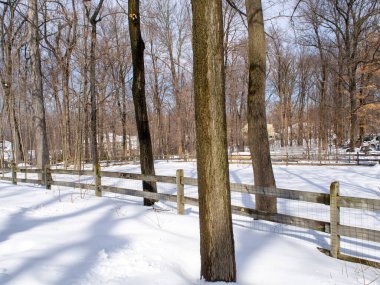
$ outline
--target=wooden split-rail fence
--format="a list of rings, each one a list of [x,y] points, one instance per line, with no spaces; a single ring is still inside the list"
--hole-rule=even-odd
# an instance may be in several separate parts
[[[319,248],[320,251],[335,258],[380,268],[380,262],[340,253],[340,237],[346,237],[373,243],[380,248],[380,231],[372,229],[342,225],[340,217],[340,208],[347,208],[373,211],[380,216],[380,200],[374,199],[341,196],[339,192],[339,182],[332,182],[330,188],[330,194],[322,193],[275,188],[268,188],[245,184],[230,183],[231,192],[265,195],[285,199],[320,204],[328,206],[330,210],[330,222],[294,216],[286,214],[260,212],[255,209],[241,206],[231,205],[233,214],[245,216],[255,219],[288,225],[330,234],[330,249]],[[0,179],[10,181],[15,185],[19,182],[43,185],[49,190],[52,185],[108,192],[144,198],[177,203],[177,212],[181,215],[185,214],[185,204],[198,206],[198,199],[185,196],[184,186],[197,186],[198,182],[196,178],[185,177],[182,169],[177,170],[176,177],[156,175],[152,176],[148,175],[107,171],[101,171],[99,166],[92,170],[81,170],[53,169],[49,167],[45,169],[17,168],[12,164],[12,177],[0,177]],[[101,177],[118,178],[151,182],[175,184],[177,194],[157,193],[111,186],[101,185]],[[52,174],[58,174],[94,176],[93,184],[82,183],[78,182],[60,181],[56,179],[51,179]],[[28,174],[38,174],[40,179],[17,178],[17,172]]]

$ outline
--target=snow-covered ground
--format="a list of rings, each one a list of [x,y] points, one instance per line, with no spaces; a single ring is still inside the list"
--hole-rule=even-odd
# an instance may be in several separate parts
[[[163,284],[168,285],[207,284],[199,279],[200,262],[199,249],[199,232],[197,211],[187,206],[186,216],[178,216],[170,204],[160,203],[154,208],[141,207],[141,199],[107,193],[103,198],[94,197],[91,192],[85,193],[75,189],[53,186],[51,191],[38,187],[0,183],[0,284],[128,284]],[[251,226],[242,226],[235,220],[234,232],[235,238],[238,279],[237,284],[300,284],[380,284],[380,272],[374,269],[333,259],[319,252],[316,244],[305,235],[285,234],[281,235]],[[334,180],[340,181],[342,194],[362,197],[379,198],[380,186],[380,166],[370,167],[360,167],[276,166],[274,169],[278,187],[327,193],[330,183]],[[185,176],[196,177],[196,164],[192,163],[156,162],[156,174],[174,176],[177,168],[185,169]],[[252,183],[252,168],[248,165],[230,165],[231,182]],[[132,186],[138,188],[141,183],[103,178],[105,184]],[[132,172],[139,172],[139,165],[113,166],[106,170]],[[160,190],[175,191],[175,185],[162,184]],[[79,177],[59,176],[60,179],[79,180]],[[81,181],[91,182],[91,177],[80,177]],[[186,186],[186,191],[194,194],[194,189]],[[300,203],[293,208],[303,211]]]

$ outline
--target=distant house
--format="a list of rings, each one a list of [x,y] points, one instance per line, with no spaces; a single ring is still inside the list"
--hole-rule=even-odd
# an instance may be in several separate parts
[[[103,135],[103,145],[104,149],[111,152],[114,146],[116,150],[120,150],[122,149],[123,137],[112,133],[108,133]],[[126,150],[129,151],[134,151],[139,149],[138,138],[137,136],[131,136],[127,135],[126,138]]]
[[[12,143],[10,141],[4,140],[5,141],[0,141],[0,154],[1,158],[3,158],[10,161],[12,158]]]
[[[292,128],[290,129],[290,126],[288,129],[289,133],[291,130],[292,129],[293,133],[294,133],[298,132],[300,127],[299,128],[299,123],[294,123],[296,124],[292,124]],[[307,122],[303,122],[301,128],[302,126],[303,130],[305,130],[309,129],[309,126]]]
[[[274,124],[267,124],[268,136],[268,137],[270,141],[274,141],[278,135],[275,131],[273,125]],[[242,129],[243,135],[247,136],[248,134],[248,124],[246,124]]]

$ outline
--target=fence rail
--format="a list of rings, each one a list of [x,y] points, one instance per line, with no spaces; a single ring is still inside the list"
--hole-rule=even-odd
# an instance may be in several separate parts
[[[380,153],[361,153],[357,152],[355,153],[348,153],[330,154],[322,155],[318,156],[317,154],[309,155],[305,153],[287,154],[271,154],[272,163],[286,164],[311,165],[309,164],[322,165],[335,163],[339,165],[362,165],[375,164],[380,163]],[[237,155],[229,155],[229,162],[242,163],[251,163],[251,156],[246,154],[241,154]]]
[[[253,195],[266,195],[282,199],[305,202],[329,206],[330,216],[330,220],[326,221],[278,213],[270,213],[260,212],[252,208],[235,205],[231,205],[233,214],[248,217],[254,219],[283,224],[330,234],[330,249],[321,249],[322,252],[326,252],[333,257],[358,262],[380,268],[380,262],[360,258],[353,256],[345,255],[340,253],[340,243],[341,237],[345,237],[357,239],[380,244],[380,231],[361,227],[351,226],[341,224],[340,212],[342,208],[357,209],[361,210],[374,211],[380,218],[380,200],[373,199],[342,196],[339,195],[339,182],[332,182],[330,189],[330,194],[277,188],[268,188],[245,184],[230,183],[231,192]],[[164,193],[155,193],[121,187],[102,185],[95,185],[98,180],[94,179],[94,183],[90,184],[77,182],[64,181],[48,179],[49,180],[42,179],[43,174],[61,174],[85,176],[94,176],[94,171],[88,170],[82,171],[46,168],[43,172],[41,169],[27,169],[23,168],[17,169],[13,164],[11,177],[2,177],[1,180],[11,181],[15,184],[19,182],[45,185],[48,189],[52,185],[92,190],[97,190],[100,186],[101,191],[114,193],[150,199],[166,201],[177,203],[177,210],[179,214],[184,214],[184,204],[198,206],[198,199],[185,196],[184,186],[198,186],[197,178],[183,177],[183,170],[177,170],[176,177],[172,176],[148,175],[120,172],[100,171],[100,176],[104,177],[153,182],[176,184],[177,195]],[[17,178],[17,172],[28,174],[37,174],[42,177],[37,179]]]
[[[285,164],[308,165],[325,165],[336,164],[341,166],[348,165],[364,165],[380,163],[380,152],[372,152],[367,153],[359,152],[335,153],[334,151],[325,153],[318,154],[317,152],[298,151],[294,152],[291,149],[287,155],[284,150],[280,153],[272,151],[271,154],[271,159],[273,164]],[[116,157],[112,159],[103,158],[101,162],[107,166],[110,165],[124,165],[127,163],[131,163],[138,164],[140,157],[137,155],[131,155]],[[165,155],[155,155],[154,160],[179,161],[187,162],[192,161],[196,161],[196,156],[187,154],[182,156],[171,154]],[[228,157],[230,163],[235,163],[246,164],[251,163],[251,156],[245,153],[237,154],[232,153]],[[80,165],[91,162],[91,159],[82,159],[82,162],[72,160],[66,161],[67,166],[71,165],[79,168]],[[50,163],[55,164],[63,163],[62,161],[54,160]],[[5,160],[2,167],[11,163]],[[25,163],[35,164],[35,161],[26,161]]]

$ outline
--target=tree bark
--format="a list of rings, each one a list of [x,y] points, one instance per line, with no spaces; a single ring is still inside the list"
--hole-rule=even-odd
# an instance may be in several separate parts
[[[89,27],[88,22],[85,22],[83,27],[84,41],[84,55],[83,60],[84,60],[82,69],[83,91],[83,101],[84,123],[83,122],[84,130],[83,129],[84,136],[84,160],[88,163],[90,157],[89,136],[90,138],[89,131],[89,119],[90,117],[88,108],[89,102],[88,103],[89,92],[88,87],[89,83],[88,72],[88,33]]]
[[[96,78],[96,69],[95,71],[96,63],[96,51],[97,29],[97,24],[99,20],[97,18],[102,7],[104,0],[100,0],[93,13],[90,17],[89,9],[86,5],[86,14],[89,20],[91,27],[91,41],[90,48],[89,71],[90,73],[89,78],[90,90],[89,90],[91,110],[90,114],[91,146],[92,161],[93,165],[94,175],[96,187],[95,192],[96,196],[102,196],[101,183],[101,178],[99,174],[100,169],[99,162],[98,148],[97,133],[97,107]]]
[[[350,133],[350,148],[354,148],[355,147],[357,132],[357,107],[356,84],[356,68],[351,68],[351,65],[348,69],[348,75],[349,79],[348,88],[349,97],[350,105],[350,130],[349,135]]]
[[[49,150],[47,136],[45,116],[45,112],[43,88],[40,51],[39,46],[39,40],[37,0],[29,0],[28,11],[29,42],[31,67],[31,76],[32,82],[31,89],[33,112],[33,122],[35,130],[36,151],[37,167],[44,170],[45,166],[49,164]],[[44,172],[43,170],[41,179],[45,182]]]
[[[11,131],[12,143],[12,155],[16,165],[24,160],[24,154],[22,146],[22,142],[19,125],[19,121],[17,120],[16,111],[15,99],[13,85],[13,62],[12,53],[14,32],[15,28],[15,14],[17,3],[8,2],[9,15],[9,19],[7,23],[4,18],[1,18],[2,22],[2,26],[0,38],[1,38],[1,54],[2,64],[4,68],[4,72],[1,73],[1,83],[3,91],[4,103]]]
[[[267,127],[266,121],[265,98],[266,66],[266,51],[263,16],[262,9],[261,0],[246,0],[246,6],[248,21],[249,74],[248,97],[248,141],[251,153],[254,175],[254,182],[256,186],[271,187],[276,187],[271,161]],[[274,213],[277,213],[277,198],[260,195],[256,195],[256,210]]]
[[[69,162],[72,158],[71,152],[70,149],[72,145],[71,142],[71,138],[70,133],[71,135],[70,122],[70,108],[69,101],[70,97],[69,86],[70,70],[70,66],[69,62],[67,67],[65,63],[63,63],[62,72],[62,78],[63,100],[63,127],[64,125],[63,134],[64,146],[63,159],[65,168],[67,168]]]
[[[163,154],[163,134],[164,136],[163,128],[161,112],[162,107],[160,95],[158,74],[159,74],[159,70],[157,66],[157,58],[154,54],[153,47],[153,39],[151,39],[150,44],[151,49],[150,51],[152,64],[153,74],[153,88],[152,86],[153,92],[153,107],[155,115],[156,115],[155,126],[157,129],[157,137],[158,143],[157,152],[161,157]]]
[[[144,51],[145,47],[144,42],[141,36],[140,23],[139,0],[129,0],[128,3],[129,27],[131,47],[132,54],[133,74],[132,92],[134,105],[136,122],[138,134],[140,152],[141,174],[155,175],[154,163],[148,117],[145,94],[145,81],[144,58]],[[143,181],[143,190],[149,192],[157,192],[156,183]],[[144,206],[150,206],[154,204],[155,200],[149,199],[144,199]]]
[[[122,127],[122,159],[126,159],[127,149],[127,92],[124,72],[120,72],[121,76],[120,78],[121,82],[121,91],[122,101],[121,105],[122,109],[121,115]]]
[[[236,270],[234,244],[231,213],[231,204],[227,152],[227,138],[225,104],[225,81],[224,74],[222,4],[220,0],[203,1],[199,0],[192,0],[193,24],[193,71],[194,81],[197,148],[198,186],[199,198],[200,224],[201,277],[208,281],[219,281],[232,282],[236,280]]]
[[[90,58],[89,64],[90,74],[90,81],[89,79],[90,87],[90,107],[91,105],[90,125],[91,135],[90,133],[91,141],[91,151],[92,161],[94,166],[99,163],[98,149],[97,134],[97,108],[96,91],[95,87],[96,83],[96,73],[95,68],[96,60],[95,56],[96,38],[96,21],[90,21],[91,25],[91,35]]]

